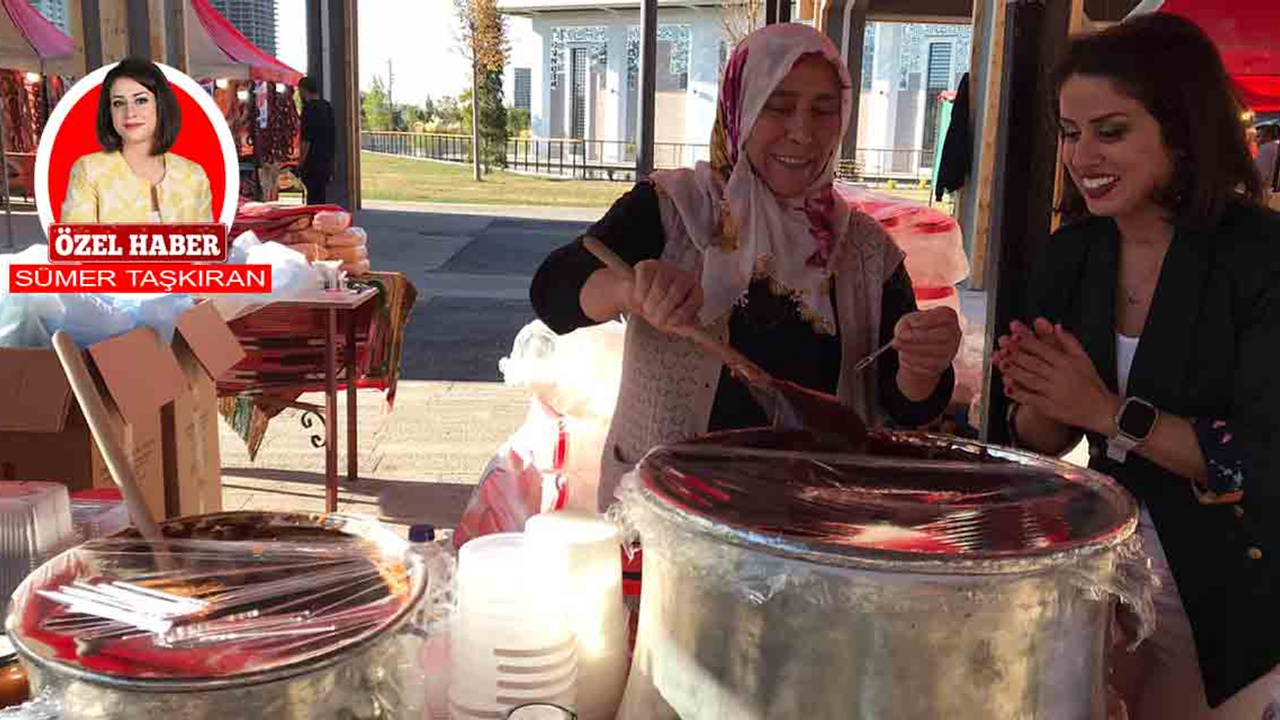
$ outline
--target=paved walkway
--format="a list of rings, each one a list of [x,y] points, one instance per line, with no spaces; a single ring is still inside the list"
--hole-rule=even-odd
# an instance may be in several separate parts
[[[421,293],[407,329],[400,387],[393,412],[386,413],[381,393],[361,392],[357,411],[361,432],[359,467],[362,480],[340,492],[340,511],[376,515],[380,494],[414,492],[428,509],[422,520],[452,527],[486,463],[523,419],[529,397],[524,390],[504,387],[497,361],[509,353],[517,331],[534,317],[528,301],[529,282],[540,261],[555,247],[571,240],[602,212],[598,209],[499,208],[417,203],[368,202],[355,221],[369,232],[373,267],[400,270],[410,277]],[[311,446],[312,431],[300,426],[301,413],[286,411],[272,422],[260,454],[251,462],[240,439],[224,425],[221,435],[225,506],[229,509],[323,509],[323,450]],[[303,397],[304,401],[323,402],[321,394]],[[340,429],[346,426],[340,399]]]

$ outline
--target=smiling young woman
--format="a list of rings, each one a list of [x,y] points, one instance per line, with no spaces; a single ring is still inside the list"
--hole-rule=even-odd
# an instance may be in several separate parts
[[[1136,655],[1116,654],[1117,682],[1134,720],[1260,720],[1280,707],[1280,498],[1277,490],[1280,389],[1273,366],[1280,355],[1280,215],[1265,208],[1247,144],[1241,104],[1213,44],[1194,24],[1172,15],[1147,15],[1072,42],[1054,77],[1064,163],[1071,179],[1062,208],[1068,222],[1053,238],[1031,287],[1028,312],[999,342],[993,361],[1013,402],[1009,428],[1022,445],[1057,455],[1088,438],[1092,467],[1112,475],[1134,494],[1142,508],[1139,530],[1162,586],[1157,596],[1157,629]]]

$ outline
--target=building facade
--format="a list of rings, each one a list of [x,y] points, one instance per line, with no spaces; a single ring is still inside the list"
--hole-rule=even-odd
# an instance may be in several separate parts
[[[543,138],[571,138],[584,141],[584,153],[601,162],[630,162],[630,145],[635,142],[639,104],[639,4],[607,0],[588,9],[574,0],[500,0],[499,7],[511,16],[508,28],[512,47],[506,75],[507,105],[529,109],[532,135]],[[858,130],[858,163],[869,173],[916,177],[932,166],[941,93],[955,89],[970,61],[970,27],[963,25],[867,23]],[[660,1],[655,124],[655,163],[660,167],[688,165],[705,158],[715,115],[720,74],[731,49],[726,23],[724,2],[669,4]]]
[[[212,6],[255,45],[267,54],[275,56],[277,51],[277,0],[211,0]]]

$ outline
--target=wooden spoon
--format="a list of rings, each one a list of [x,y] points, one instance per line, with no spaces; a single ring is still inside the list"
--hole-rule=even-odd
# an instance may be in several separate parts
[[[690,326],[679,331],[680,335],[688,338],[708,354],[724,362],[736,376],[742,380],[777,428],[804,431],[848,449],[861,450],[867,442],[867,428],[858,413],[842,403],[833,395],[812,390],[788,381],[775,379],[759,366],[700,326]],[[610,269],[633,282],[635,278],[634,268],[594,236],[585,235],[580,239],[587,250]]]

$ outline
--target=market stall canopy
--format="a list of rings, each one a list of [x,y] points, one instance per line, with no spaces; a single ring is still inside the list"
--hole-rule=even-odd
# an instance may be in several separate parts
[[[0,64],[0,68],[33,72],[41,71],[54,74],[73,75],[83,74],[83,68],[74,67],[74,44],[72,39],[49,21],[26,0],[0,0]]]
[[[297,85],[302,78],[302,74],[259,49],[216,10],[208,0],[185,0],[188,19],[195,19],[186,23],[188,47],[188,74],[198,77],[249,79]],[[23,2],[26,0],[2,0],[6,2]]]
[[[1280,28],[1280,8],[1274,0],[1146,0],[1136,7],[1133,13],[1156,12],[1172,13],[1191,19],[1203,28],[1214,41],[1222,55],[1227,68],[1240,86],[1245,101],[1256,113],[1280,112]]]

